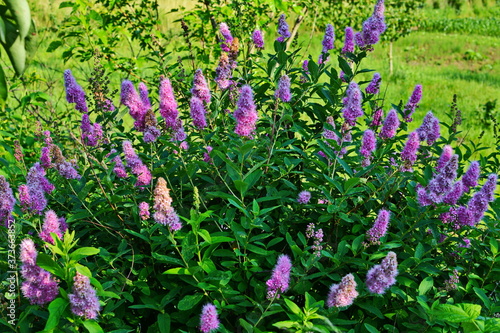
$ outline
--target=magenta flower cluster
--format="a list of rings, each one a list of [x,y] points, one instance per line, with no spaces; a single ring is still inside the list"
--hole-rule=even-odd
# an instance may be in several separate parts
[[[380,89],[381,81],[381,77],[379,73],[375,73],[371,81],[364,91],[369,94],[378,94]]]
[[[278,257],[277,263],[272,273],[272,277],[266,282],[267,288],[267,298],[272,299],[279,298],[281,294],[287,291],[289,287],[290,276],[292,265],[291,261],[289,256],[283,254]]]
[[[222,51],[226,52],[230,52],[230,47],[233,41],[233,37],[227,24],[225,23],[220,23],[219,28],[219,30],[222,36],[222,40],[221,47]]]
[[[281,14],[278,21],[278,34],[281,36],[276,39],[279,42],[284,42],[287,38],[291,37],[291,34],[289,30],[289,27],[286,21],[286,16],[283,14]]]
[[[371,229],[368,230],[366,235],[368,240],[371,244],[378,244],[380,239],[381,238],[386,235],[389,223],[390,217],[390,211],[385,209],[381,209],[378,214],[376,219]]]
[[[213,332],[219,328],[220,324],[218,317],[217,310],[215,305],[211,303],[208,303],[203,306],[200,318],[200,328],[201,332],[206,333],[208,333]]]
[[[407,141],[401,153],[401,161],[402,159],[401,171],[409,172],[413,172],[413,166],[417,159],[417,153],[420,146],[419,135],[417,131],[414,131],[409,134]]]
[[[405,106],[404,111],[404,119],[407,123],[412,121],[412,116],[418,106],[418,104],[420,101],[422,97],[422,85],[416,85],[412,94],[408,102]]]
[[[58,282],[49,272],[43,269],[36,264],[36,261],[38,254],[36,250],[34,242],[30,239],[23,239],[20,245],[20,259],[22,263],[21,270],[21,274],[24,280],[21,286],[22,295],[29,300],[31,304],[44,305],[55,299],[59,293]]]
[[[39,234],[39,236],[42,240],[51,244],[54,244],[54,240],[51,233],[53,233],[60,239],[61,239],[67,228],[64,218],[59,218],[53,210],[47,210],[45,214],[44,222],[42,226],[42,230]]]
[[[367,274],[366,281],[366,285],[368,289],[371,293],[382,294],[390,287],[396,283],[395,277],[398,275],[397,264],[397,257],[395,253],[391,251],[387,255],[382,261],[380,265],[376,265],[369,270]]]
[[[240,91],[240,96],[237,102],[237,107],[233,114],[236,121],[236,126],[234,132],[240,136],[248,137],[251,138],[254,131],[256,127],[256,124],[258,117],[255,104],[254,104],[252,88],[248,85],[244,85]]]
[[[7,181],[3,175],[0,175],[0,223],[7,227],[14,221],[12,213],[13,212],[16,201],[9,183]]]
[[[75,109],[83,113],[87,113],[88,109],[85,96],[85,93],[83,89],[76,81],[70,69],[64,71],[64,83],[66,94],[66,98],[69,103],[75,103]]]
[[[152,177],[151,173],[148,168],[141,160],[136,153],[130,141],[127,140],[122,142],[123,150],[128,167],[131,168],[132,173],[137,177],[137,180],[135,186],[139,187],[148,185],[151,181]]]
[[[429,111],[424,118],[421,126],[417,130],[419,135],[420,141],[427,141],[427,144],[430,145],[434,144],[440,137],[440,126],[438,118],[435,117],[431,111]]]
[[[323,248],[322,244],[324,235],[322,229],[320,228],[316,230],[314,222],[307,225],[306,233],[306,235],[305,233],[307,239],[313,239],[313,243],[312,247],[311,247],[314,252],[314,256],[320,257],[321,255],[321,251]]]
[[[362,166],[367,166],[371,164],[371,161],[372,155],[376,148],[376,139],[375,134],[372,130],[368,129],[363,133],[362,144],[360,149],[360,153],[363,157]]]
[[[87,319],[96,319],[100,310],[100,306],[98,297],[97,297],[95,289],[91,286],[89,277],[88,277],[77,272],[74,278],[74,281],[72,289],[73,293],[67,295],[69,299],[71,306],[71,310],[75,315],[83,317]]]
[[[343,53],[341,54],[352,53],[353,53],[355,48],[354,33],[353,29],[350,27],[346,27],[345,30],[345,36],[344,45],[341,52]]]
[[[346,92],[346,96],[343,100],[344,107],[342,110],[343,116],[347,124],[353,127],[356,123],[357,118],[361,117],[364,113],[362,107],[362,95],[358,85],[356,82],[352,81],[349,85]]]
[[[355,34],[354,38],[356,43],[360,48],[368,50],[372,50],[372,45],[378,43],[380,39],[380,35],[386,30],[386,26],[385,22],[384,13],[385,8],[384,4],[384,0],[378,0],[375,6],[372,16],[367,19],[363,24],[362,31]]]
[[[46,177],[46,172],[39,162],[36,162],[30,169],[26,177],[26,184],[19,187],[19,198],[22,205],[25,209],[28,209],[35,213],[41,214],[46,207],[48,202],[45,196],[46,193],[51,193],[55,189],[54,185],[50,183]]]
[[[274,94],[275,98],[279,99],[284,102],[290,102],[292,97],[291,94],[290,89],[290,85],[291,85],[289,76],[285,74],[280,79],[278,85],[278,87]]]
[[[297,198],[297,202],[301,204],[306,204],[310,201],[311,197],[311,193],[309,191],[305,191],[305,190],[300,192]]]
[[[379,136],[383,139],[389,139],[394,137],[400,125],[400,123],[397,112],[395,109],[391,109],[387,115],[384,122],[381,130]]]
[[[335,307],[344,307],[348,306],[352,304],[355,298],[357,298],[359,294],[356,289],[357,285],[354,278],[353,274],[348,274],[343,277],[340,283],[331,285],[327,299],[326,304],[328,308]]]
[[[252,35],[252,40],[256,48],[261,49],[265,48],[264,47],[264,40],[262,31],[255,29]]]

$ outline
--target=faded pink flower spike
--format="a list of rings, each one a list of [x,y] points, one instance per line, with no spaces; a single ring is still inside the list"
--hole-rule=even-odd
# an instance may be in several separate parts
[[[171,231],[176,231],[183,227],[177,214],[172,206],[172,199],[170,195],[170,191],[164,178],[158,178],[156,187],[154,191],[154,204],[153,208],[156,211],[154,215],[154,220],[158,223],[168,226]]]
[[[348,274],[342,278],[340,284],[334,284],[330,287],[330,291],[328,295],[326,304],[329,308],[334,307],[344,307],[348,306],[352,304],[354,300],[359,294],[356,290],[357,285],[354,278],[353,274]]]

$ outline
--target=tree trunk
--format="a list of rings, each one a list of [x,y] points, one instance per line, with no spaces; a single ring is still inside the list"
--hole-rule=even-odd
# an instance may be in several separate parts
[[[303,13],[296,18],[298,19],[296,19],[293,27],[291,33],[291,35],[286,44],[286,49],[289,49],[294,39],[297,34],[298,30],[306,15],[309,9],[308,7],[304,7],[303,9]]]

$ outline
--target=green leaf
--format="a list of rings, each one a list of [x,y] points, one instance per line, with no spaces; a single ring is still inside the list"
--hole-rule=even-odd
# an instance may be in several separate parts
[[[158,326],[160,333],[170,333],[170,321],[171,323],[170,316],[166,313],[162,313],[158,315],[157,320]]]
[[[178,309],[182,311],[188,310],[192,308],[196,305],[202,300],[203,296],[203,294],[199,293],[201,294],[189,295],[185,296],[178,304]]]
[[[292,328],[296,327],[297,323],[294,321],[281,321],[273,324],[273,326],[277,327],[278,328]]]
[[[62,41],[58,40],[56,40],[51,42],[46,51],[48,52],[52,52],[57,49],[62,45],[63,45]]]
[[[433,286],[433,282],[434,284],[433,278],[429,276],[427,276],[427,277],[423,279],[419,286],[419,295],[425,295]]]
[[[380,333],[380,331],[373,326],[367,323],[364,323],[365,328],[371,333]]]
[[[173,268],[166,270],[168,271],[163,272],[163,274],[182,275],[192,275],[190,271],[187,269],[183,267],[175,267],[177,268]]]
[[[89,333],[104,333],[104,331],[96,321],[92,320],[87,320],[83,322],[84,327],[88,330]]]
[[[14,17],[14,19],[17,25],[17,29],[22,40],[24,40],[28,35],[31,24],[31,18],[30,9],[27,0],[5,0],[5,4],[9,7],[11,13]]]
[[[286,298],[284,300],[289,309],[295,314],[298,315],[302,314],[300,309],[295,303],[290,300]]]
[[[415,258],[420,259],[421,259],[424,253],[425,253],[425,249],[421,242],[416,247],[415,254]]]
[[[3,70],[2,66],[0,66],[0,106],[2,109],[4,105],[8,95],[8,88],[5,74]]]
[[[454,323],[471,322],[475,320],[480,314],[481,310],[481,306],[476,304],[461,303],[456,305],[448,304],[441,304],[436,307],[432,312],[432,313],[437,319]]]
[[[64,271],[51,257],[44,253],[39,253],[37,257],[37,262],[36,260],[37,265],[58,277],[62,279],[66,278],[64,277],[65,273]]]
[[[66,300],[62,298],[56,298],[49,304],[48,308],[49,312],[49,316],[47,320],[45,328],[44,328],[46,331],[51,330],[58,326],[61,317],[66,308],[69,304],[70,303]]]
[[[350,189],[359,184],[360,180],[361,179],[357,177],[353,177],[349,179],[344,183],[344,192],[346,192]]]
[[[252,325],[246,321],[242,318],[240,318],[239,321],[240,325],[242,326],[246,333],[252,333],[254,332],[253,327],[254,329],[253,325]]]
[[[484,290],[476,287],[473,288],[473,289],[476,294],[481,300],[487,309],[490,309],[491,307],[491,301],[489,297],[486,294]]]
[[[84,248],[80,248],[72,252],[70,255],[71,260],[79,261],[81,259],[91,255],[95,255],[99,253],[100,251],[99,249],[92,247],[82,247]]]

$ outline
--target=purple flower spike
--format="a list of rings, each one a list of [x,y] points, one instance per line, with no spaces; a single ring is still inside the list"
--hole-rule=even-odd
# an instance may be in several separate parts
[[[362,166],[366,166],[370,165],[371,161],[371,156],[374,151],[375,151],[376,147],[376,139],[375,134],[372,130],[368,129],[363,134],[361,149],[360,148],[360,153],[364,158],[363,163],[362,161]]]
[[[270,299],[279,298],[281,293],[283,293],[287,291],[289,287],[290,275],[292,264],[289,256],[283,254],[278,257],[277,263],[273,270],[272,277],[266,282],[267,288],[267,298]]]
[[[216,75],[215,81],[220,89],[225,89],[229,88],[232,84],[231,77],[232,79],[232,69],[228,55],[226,53],[222,53],[220,57],[218,66],[215,71]]]
[[[424,141],[427,140],[428,145],[432,145],[440,136],[440,127],[439,120],[435,117],[431,111],[429,111],[424,118],[421,126],[416,130],[419,134],[420,141]]]
[[[311,193],[308,191],[303,191],[299,193],[297,200],[298,203],[302,204],[306,204],[310,201],[311,197]]]
[[[373,114],[373,119],[371,123],[370,122],[370,127],[378,127],[382,125],[383,112],[382,108],[378,108]]]
[[[384,20],[384,9],[385,9],[383,0],[379,0],[375,6],[373,15],[366,20],[363,24],[362,32],[355,34],[355,41],[358,46],[363,49],[369,50],[369,51],[373,50],[372,45],[378,43],[381,34],[386,30],[386,26]]]
[[[284,102],[290,102],[291,100],[290,84],[290,78],[285,73],[280,79],[278,84],[278,88],[275,93],[274,95],[277,99],[281,99]]]
[[[123,141],[123,149],[127,163],[127,166],[131,168],[133,174],[137,176],[137,180],[135,186],[137,187],[144,186],[148,185],[151,181],[152,177],[150,172],[146,165],[143,164],[143,163],[137,155],[130,141]]]
[[[393,252],[389,252],[385,258],[382,261],[380,265],[376,265],[369,270],[367,274],[366,283],[368,289],[371,293],[382,294],[386,291],[385,290],[396,283],[395,277],[398,275],[397,264],[397,255]]]
[[[387,115],[386,119],[385,120],[380,133],[380,137],[383,139],[387,139],[392,138],[395,136],[400,124],[396,110],[392,109],[391,109]]]
[[[203,74],[201,69],[197,69],[195,72],[193,82],[193,88],[191,89],[191,93],[196,97],[203,101],[204,103],[209,104],[211,101],[211,94],[209,89],[208,84]]]
[[[465,189],[464,185],[463,185],[462,181],[457,181],[453,186],[453,187],[450,192],[449,192],[444,196],[443,201],[444,203],[452,205],[456,205],[458,201],[464,193]]]
[[[230,50],[230,47],[233,40],[233,36],[232,36],[228,26],[226,23],[221,23],[219,27],[220,27],[220,32],[224,39],[222,44],[221,42],[221,47],[222,51],[227,52],[231,51]]]
[[[470,213],[471,221],[468,225],[475,225],[480,222],[488,208],[488,203],[494,201],[495,197],[494,196],[497,185],[497,174],[490,174],[487,180],[481,189],[477,192],[474,195],[469,201],[467,205],[467,209]]]
[[[138,86],[140,99],[141,99],[143,112],[151,108],[151,104],[149,99],[149,95],[147,87],[143,82],[140,82]]]
[[[178,216],[175,210],[172,206],[172,199],[170,195],[170,191],[164,178],[160,177],[157,181],[157,184],[154,191],[154,204],[153,208],[156,211],[154,215],[154,220],[158,223],[168,226],[170,231],[176,231],[181,229],[182,225]]]
[[[372,228],[371,229],[367,231],[367,237],[369,242],[373,244],[379,243],[380,238],[384,236],[387,232],[388,224],[389,226],[390,212],[387,210],[384,209],[380,210],[376,220],[375,221]]]
[[[322,43],[323,46],[322,53],[326,53],[330,50],[334,48],[334,40],[335,36],[334,32],[334,28],[331,24],[327,24],[324,37]]]
[[[236,123],[235,133],[241,136],[252,137],[252,134],[256,127],[256,123],[258,116],[255,105],[253,99],[253,93],[252,88],[248,85],[246,85],[241,88],[236,110],[234,112],[234,116],[236,120],[237,124]]]
[[[24,296],[29,300],[31,304],[44,305],[55,299],[59,293],[58,283],[54,277],[47,271],[36,265],[37,253],[34,242],[30,239],[25,239],[21,241],[20,248],[20,259],[22,263],[21,270],[21,274],[24,280],[21,286],[21,290]]]
[[[178,115],[178,105],[176,101],[170,80],[167,78],[162,77],[160,82],[159,95],[159,108],[161,116],[165,119],[165,123],[167,128],[172,129],[174,128]]]
[[[463,185],[466,187],[466,191],[469,191],[471,187],[472,188],[477,186],[480,173],[480,166],[478,161],[474,161],[470,163],[469,167],[465,173],[462,178]]]
[[[356,290],[357,285],[354,278],[353,274],[348,274],[342,278],[340,284],[333,284],[330,288],[326,303],[328,308],[335,307],[344,307],[348,306],[352,304],[354,300],[359,294]]]
[[[83,317],[87,319],[97,319],[100,308],[99,300],[96,294],[96,290],[91,286],[89,277],[83,275],[77,272],[74,278],[73,289],[72,287],[73,293],[68,295],[69,300],[71,305],[71,310],[75,315]]]
[[[203,104],[202,100],[194,96],[193,95],[190,102],[191,116],[193,120],[193,125],[199,129],[200,130],[204,129],[207,125],[205,115],[205,108]]]
[[[60,221],[56,214],[53,210],[48,210],[45,214],[44,222],[42,227],[42,231],[40,232],[39,236],[42,240],[51,244],[54,244],[54,239],[50,233],[55,233],[60,240],[63,234],[62,229],[61,231]]]
[[[378,94],[380,89],[381,79],[381,77],[379,73],[375,73],[372,79],[372,80],[365,90],[367,92],[365,93],[374,94]]]
[[[343,100],[344,107],[342,110],[343,116],[347,124],[351,126],[355,126],[357,118],[363,115],[362,102],[362,97],[361,92],[357,83],[353,81],[349,84],[346,92],[346,96]]]
[[[66,98],[69,103],[75,103],[75,109],[83,113],[87,113],[88,109],[85,97],[85,93],[81,86],[77,83],[70,70],[69,69],[64,71],[64,84],[66,91]]]
[[[354,51],[355,44],[354,41],[354,32],[352,28],[350,27],[346,27],[345,30],[345,37],[344,46],[342,49],[342,54],[351,53],[355,52]]]
[[[264,43],[263,34],[261,30],[255,30],[252,35],[252,40],[256,48],[263,49],[264,47]]]
[[[423,207],[428,206],[432,204],[432,202],[429,197],[425,188],[419,184],[417,184],[417,199],[419,203],[420,206]]]
[[[443,149],[443,150],[437,163],[436,170],[439,172],[449,161],[454,154],[454,152],[452,147],[448,145],[446,145]]]
[[[307,59],[303,61],[302,67],[303,69],[306,74],[310,74],[309,70],[308,66],[309,68],[309,59],[308,61]]]
[[[200,318],[200,328],[201,332],[206,333],[208,333],[213,332],[219,328],[220,324],[218,317],[217,312],[216,306],[210,303],[207,304],[202,307],[202,312]]]
[[[281,36],[276,39],[279,42],[283,42],[288,38],[291,36],[289,29],[289,27],[286,21],[286,16],[283,14],[281,14],[278,23],[278,34]]]
[[[417,159],[417,152],[419,148],[420,144],[419,139],[419,134],[415,131],[409,134],[409,136],[405,146],[401,154],[401,159],[403,162],[401,170],[409,172],[413,172],[413,165]]]
[[[143,122],[144,115],[145,113],[143,101],[140,96],[137,92],[132,82],[127,80],[122,81],[121,94],[121,103],[129,108],[129,112],[132,117],[137,122],[133,123],[137,130],[142,131],[141,125]],[[143,96],[144,99],[144,92],[142,92]]]
[[[454,154],[448,162],[430,181],[428,186],[429,196],[430,200],[435,203],[442,203],[444,195],[451,191],[454,183],[457,176],[458,160],[458,155]]]
[[[141,219],[141,220],[145,220],[149,219],[150,216],[149,205],[147,202],[142,202],[138,204],[139,211],[139,215]]]
[[[422,85],[416,85],[412,94],[409,100],[404,109],[404,119],[407,123],[412,121],[412,116],[418,106],[418,104],[420,101],[422,97]]]
[[[5,177],[2,175],[0,175],[0,223],[7,227],[14,221],[12,214],[16,201],[11,188]]]

